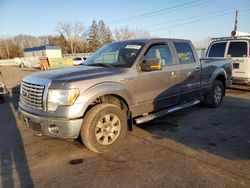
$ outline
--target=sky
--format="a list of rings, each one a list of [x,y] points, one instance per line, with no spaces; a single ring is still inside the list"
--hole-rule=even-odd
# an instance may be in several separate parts
[[[14,36],[20,34],[27,34],[35,36],[56,35],[57,33],[56,28],[59,22],[82,22],[87,29],[90,26],[93,19],[98,21],[103,20],[112,30],[123,26],[127,26],[132,29],[140,29],[149,31],[152,35],[160,37],[182,38],[197,41],[205,39],[209,37],[214,37],[229,36],[234,26],[235,11],[239,9],[238,30],[244,32],[250,32],[250,0],[170,0],[125,0],[121,1],[115,0],[94,0],[90,1],[84,0],[72,0],[68,1],[64,0],[0,0],[0,38],[4,38]]]

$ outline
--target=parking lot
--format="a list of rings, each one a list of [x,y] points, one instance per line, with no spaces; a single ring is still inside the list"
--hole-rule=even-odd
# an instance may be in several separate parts
[[[33,69],[12,67],[0,67],[8,88],[12,92],[6,98],[6,102],[0,106],[0,187],[109,187],[250,187],[250,92],[239,90],[228,90],[221,106],[216,109],[207,108],[201,104],[138,126],[134,126],[134,130],[128,134],[122,147],[109,153],[103,154],[96,154],[86,149],[80,140],[64,140],[35,135],[33,131],[19,123],[16,112],[19,95],[20,82],[24,76],[37,71]]]

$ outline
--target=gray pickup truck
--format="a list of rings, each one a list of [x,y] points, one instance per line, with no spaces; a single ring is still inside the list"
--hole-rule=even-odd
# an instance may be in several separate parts
[[[33,74],[24,78],[21,85],[19,108],[19,117],[27,126],[36,131],[41,132],[48,136],[62,138],[76,138],[80,136],[86,147],[95,152],[104,152],[114,148],[121,143],[126,134],[127,130],[132,130],[132,125],[146,122],[167,114],[196,104],[202,101],[210,107],[216,107],[220,105],[223,99],[225,93],[225,89],[231,82],[232,68],[232,64],[231,60],[223,59],[198,59],[193,46],[191,42],[187,40],[171,39],[139,39],[137,40],[132,40],[113,42],[104,46],[85,61],[83,65],[76,67],[45,71]]]

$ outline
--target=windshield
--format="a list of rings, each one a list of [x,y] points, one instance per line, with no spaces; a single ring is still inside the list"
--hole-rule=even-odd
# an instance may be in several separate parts
[[[117,67],[123,67],[127,68],[132,66],[144,44],[144,43],[127,41],[123,42],[117,42],[108,44],[104,46],[87,59],[84,63],[84,65],[95,66]]]

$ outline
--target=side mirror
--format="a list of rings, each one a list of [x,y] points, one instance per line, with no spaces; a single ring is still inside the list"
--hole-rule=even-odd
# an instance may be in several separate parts
[[[143,60],[143,61],[140,66],[141,66],[141,71],[151,71],[158,70],[162,70],[162,59],[154,59],[150,60]]]

